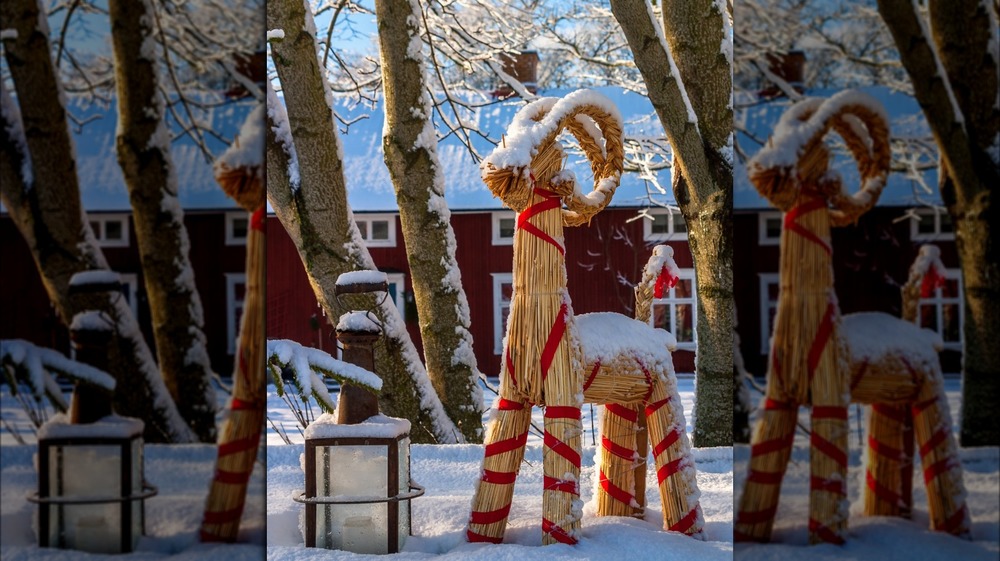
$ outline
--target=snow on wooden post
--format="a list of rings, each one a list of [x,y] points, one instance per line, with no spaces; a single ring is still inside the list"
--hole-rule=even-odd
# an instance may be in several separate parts
[[[343,346],[343,360],[372,372],[375,370],[374,345],[382,335],[381,323],[373,313],[365,311],[351,311],[341,316],[336,327],[336,338]],[[369,390],[358,385],[344,382],[341,388],[338,406],[338,424],[358,424],[379,413],[377,396]],[[388,280],[386,274],[378,271],[354,271],[339,275],[335,288],[335,295],[372,293],[377,292],[388,293]]]
[[[78,313],[73,317],[70,327],[70,335],[76,354],[77,361],[94,367],[102,371],[108,371],[108,347],[114,335],[114,321],[106,312],[97,310],[89,310]],[[112,413],[112,394],[106,389],[96,385],[84,382],[77,382],[71,401],[70,410],[70,422],[75,423],[92,423]],[[72,299],[81,299],[87,295],[111,292],[120,292],[122,288],[120,277],[116,272],[103,270],[79,272],[71,277],[68,293]]]

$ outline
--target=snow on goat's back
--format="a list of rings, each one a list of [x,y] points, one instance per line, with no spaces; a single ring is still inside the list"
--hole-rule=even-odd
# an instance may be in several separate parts
[[[673,365],[670,353],[676,349],[677,343],[675,337],[669,332],[663,329],[655,328],[647,324],[621,314],[608,312],[599,312],[580,315],[574,318],[577,334],[583,348],[585,363],[590,364],[599,361],[605,365],[618,357],[627,356],[636,358],[649,369],[660,368],[672,373]]]

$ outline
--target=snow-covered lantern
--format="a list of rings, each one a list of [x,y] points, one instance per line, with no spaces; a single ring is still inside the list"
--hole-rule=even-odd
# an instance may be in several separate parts
[[[366,388],[349,380],[371,376],[374,369],[374,345],[381,335],[382,326],[371,312],[355,311],[344,314],[337,325],[337,337],[343,348],[343,365],[355,374],[346,376],[341,386],[336,418],[328,414],[317,419],[306,428],[304,457],[305,493],[295,500],[305,503],[304,536],[306,546],[379,554],[399,552],[411,530],[410,500],[423,495],[423,488],[410,480],[410,421],[379,415],[377,396]],[[388,288],[385,273],[363,271],[341,275],[336,286],[336,294],[386,292]]]
[[[38,546],[80,550],[95,553],[126,553],[134,550],[144,530],[144,501],[158,491],[143,480],[143,424],[142,420],[114,415],[110,406],[115,381],[103,371],[107,369],[107,347],[113,335],[114,325],[109,315],[102,311],[85,311],[72,318],[71,333],[78,361],[85,364],[78,367],[80,381],[74,391],[69,413],[55,415],[40,428],[38,435],[38,492],[28,499],[38,504]],[[90,294],[121,289],[117,274],[106,271],[75,274],[70,285],[70,294]]]

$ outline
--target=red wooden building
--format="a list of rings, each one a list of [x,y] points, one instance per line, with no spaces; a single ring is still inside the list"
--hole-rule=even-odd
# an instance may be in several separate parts
[[[208,351],[213,369],[222,376],[230,376],[243,299],[247,214],[225,195],[214,180],[212,167],[190,139],[175,140],[172,149],[173,163],[178,178],[179,196],[191,245],[189,256],[203,307]],[[74,130],[82,202],[95,237],[111,268],[122,275],[124,296],[131,306],[148,341],[153,341],[143,276],[127,193],[115,153],[115,108],[86,107],[71,100],[70,110],[87,124],[80,130]],[[4,208],[0,208],[0,336],[4,339],[18,338],[70,354],[68,331],[50,303],[28,246]],[[233,139],[253,105],[251,100],[220,105],[203,116],[223,137]],[[216,155],[225,149],[225,144],[209,138],[209,147]]]
[[[633,287],[654,245],[667,242],[675,248],[675,259],[683,271],[677,287],[654,305],[655,322],[675,334],[680,344],[674,360],[677,372],[694,372],[695,299],[692,264],[683,219],[675,207],[671,213],[672,195],[659,195],[653,180],[643,179],[636,173],[626,173],[611,205],[596,217],[591,225],[566,230],[568,282],[575,314],[611,311],[632,315],[634,306]],[[454,134],[439,142],[438,153],[445,182],[445,196],[452,213],[451,224],[457,239],[457,261],[470,307],[474,348],[480,370],[491,376],[499,375],[501,344],[510,294],[514,213],[503,208],[480,180],[478,166]],[[392,294],[419,349],[420,338],[407,261],[393,188],[383,161],[381,143],[383,115],[381,107],[359,107],[351,99],[339,99],[336,109],[350,126],[341,133],[349,202],[377,267],[389,274]],[[268,338],[289,338],[328,351],[334,349],[329,321],[318,306],[296,250],[274,215],[268,220]],[[500,101],[468,92],[470,108],[461,119],[498,141],[523,101]],[[628,135],[662,137],[662,129],[647,98],[615,88],[599,88],[620,108]],[[583,188],[590,184],[589,167],[571,154],[567,167],[575,171]],[[472,143],[482,155],[488,153],[494,145],[478,136]],[[669,187],[669,169],[655,172],[655,183]],[[521,81],[535,84],[529,64]],[[562,96],[569,91],[538,91],[541,96]],[[642,210],[648,217],[637,217]]]

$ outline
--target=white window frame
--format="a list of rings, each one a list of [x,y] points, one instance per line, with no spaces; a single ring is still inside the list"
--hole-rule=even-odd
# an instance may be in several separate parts
[[[494,354],[499,355],[503,353],[503,339],[506,331],[502,323],[501,286],[506,283],[509,284],[513,283],[512,273],[491,273],[493,288],[492,296],[493,302],[494,347]]]
[[[936,309],[937,327],[933,330],[941,336],[944,345],[944,349],[962,351],[964,343],[964,292],[963,281],[960,269],[946,269],[941,275],[947,279],[957,281],[957,292],[956,296],[943,297],[941,288],[934,288],[934,295],[928,298],[921,297],[918,302],[917,315],[915,322],[920,327],[921,310],[924,305],[934,305]],[[947,304],[956,304],[959,311],[959,341],[944,341],[943,332],[943,306]]]
[[[96,213],[92,214],[88,213],[87,216],[88,224],[95,222],[99,223],[100,227],[99,231],[93,231],[94,237],[100,247],[126,247],[130,246],[130,240],[129,227],[130,225],[129,214],[125,213]],[[105,235],[107,222],[120,222],[122,226],[122,238],[118,240],[108,240]]]
[[[225,273],[226,289],[226,304],[227,316],[226,320],[227,346],[227,351],[229,355],[235,355],[237,345],[236,341],[239,331],[239,322],[234,318],[237,307],[237,303],[235,297],[235,285],[238,283],[246,283],[246,273]],[[245,308],[245,300],[238,303],[241,312],[240,316],[242,319],[242,312]]]
[[[240,211],[229,211],[225,213],[225,245],[230,246],[235,246],[246,245],[250,227],[250,214]],[[234,224],[237,219],[245,219],[247,222],[247,235],[240,237],[236,236],[234,229]]]
[[[366,247],[396,247],[396,220],[394,214],[354,214],[355,222],[359,224],[363,222],[366,223],[365,236],[363,236]],[[388,238],[385,240],[376,240],[366,239],[371,236],[372,228],[372,223],[377,221],[386,221],[388,224]]]
[[[780,223],[783,219],[783,216],[781,212],[773,211],[764,211],[758,213],[758,246],[774,246],[780,244],[780,231],[778,237],[769,237],[767,234],[767,221],[776,218]]]
[[[759,301],[761,354],[767,355],[770,351],[771,327],[769,324],[770,310],[773,309],[777,312],[778,304],[777,299],[772,302],[769,298],[769,286],[773,284],[778,284],[780,289],[780,273],[758,273],[759,283]]]
[[[695,351],[697,344],[697,318],[698,314],[697,291],[694,269],[678,269],[678,280],[690,280],[692,292],[690,296],[678,298],[674,296],[676,288],[671,288],[663,298],[654,298],[651,306],[664,305],[669,306],[669,332],[676,337],[676,325],[677,321],[676,306],[680,304],[690,304],[692,312],[693,341],[687,342],[677,342],[677,349]],[[651,326],[655,320],[655,314],[650,313],[649,322]]]
[[[941,232],[941,218],[947,211],[943,209],[929,208],[917,208],[912,210],[913,217],[910,221],[910,233],[911,241],[952,241],[955,239],[954,230],[954,224],[952,232]],[[918,233],[919,217],[934,216],[934,233]]]
[[[127,291],[127,300],[134,317],[138,320],[138,304],[137,300],[138,290],[138,278],[136,273],[120,273],[119,276],[124,290]]]
[[[683,218],[679,210],[673,211],[667,208],[654,208],[650,209],[646,209],[642,220],[643,224],[643,237],[644,241],[654,242],[663,241],[681,241],[689,239],[687,231],[677,233],[675,229],[675,217],[679,215]],[[653,216],[668,215],[668,233],[652,233]]]
[[[513,245],[513,235],[508,238],[500,236],[500,223],[502,219],[513,219],[515,222],[515,231],[517,217],[515,213],[511,211],[497,211],[492,213],[491,222],[492,220],[492,236],[491,243],[496,246],[503,245]]]
[[[405,323],[405,301],[404,297],[405,283],[405,275],[402,273],[386,273],[388,285],[396,284],[396,293],[394,298],[394,302],[399,312],[401,318]]]

